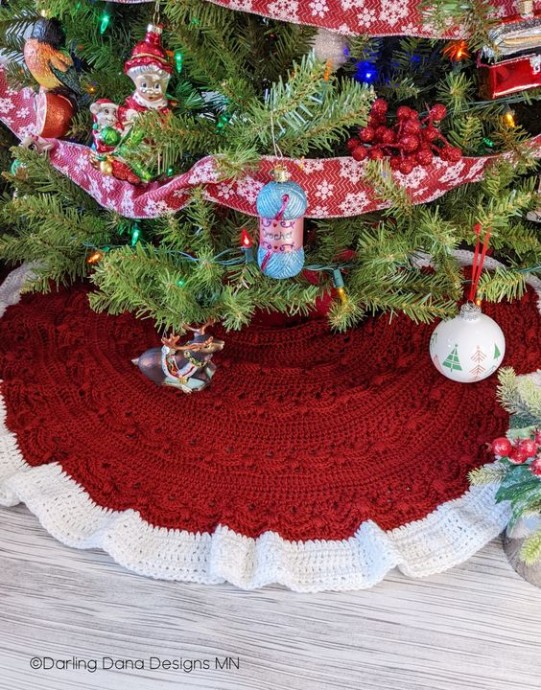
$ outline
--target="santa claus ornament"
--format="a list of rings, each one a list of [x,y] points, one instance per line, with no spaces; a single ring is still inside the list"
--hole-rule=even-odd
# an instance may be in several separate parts
[[[120,124],[124,129],[130,127],[135,117],[140,113],[155,111],[166,115],[170,110],[166,92],[173,69],[161,42],[162,30],[161,26],[150,24],[147,28],[147,32],[144,40],[137,44],[133,50],[131,56],[124,65],[124,72],[134,82],[135,90],[132,95],[128,97],[119,109],[119,116]]]
[[[141,162],[134,159],[133,155],[145,137],[138,132],[137,137],[132,131],[134,122],[139,113],[156,112],[164,116],[170,112],[166,92],[173,68],[161,43],[162,27],[152,24],[147,27],[145,38],[135,46],[130,57],[125,63],[124,72],[134,82],[135,90],[119,107],[107,99],[101,99],[91,106],[94,122],[93,132],[95,153],[92,160],[103,174],[110,175],[135,184],[149,182],[155,177],[154,173]]]

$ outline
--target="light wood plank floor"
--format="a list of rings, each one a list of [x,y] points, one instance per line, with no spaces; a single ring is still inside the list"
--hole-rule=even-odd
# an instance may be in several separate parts
[[[49,536],[23,506],[0,510],[0,689],[5,690],[151,690],[180,688],[190,690],[526,690],[541,689],[541,591],[516,577],[496,540],[466,564],[423,581],[412,581],[395,572],[374,589],[347,593],[297,594],[278,587],[247,593],[228,585],[214,587],[154,581],[126,572],[100,551],[83,552],[65,547]],[[98,670],[31,670],[29,661],[33,655],[57,659],[98,660]],[[205,660],[212,668],[192,670],[149,670],[149,657]],[[144,659],[146,670],[100,670],[101,658]],[[215,668],[215,657],[240,657],[240,670]]]

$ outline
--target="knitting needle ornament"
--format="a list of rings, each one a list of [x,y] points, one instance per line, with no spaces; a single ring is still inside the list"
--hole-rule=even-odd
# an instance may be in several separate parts
[[[304,215],[308,204],[305,192],[300,185],[290,180],[290,174],[284,166],[278,166],[273,171],[274,181],[269,182],[260,190],[256,202],[257,211],[260,218],[260,234],[257,258],[259,266],[264,275],[276,279],[284,279],[294,277],[300,273],[304,264],[303,232],[304,224]]]

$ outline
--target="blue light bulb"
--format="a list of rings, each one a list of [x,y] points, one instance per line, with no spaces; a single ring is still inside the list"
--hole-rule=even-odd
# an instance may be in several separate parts
[[[377,69],[375,65],[371,63],[363,61],[361,61],[356,64],[356,70],[354,78],[358,81],[364,83],[371,84],[376,80],[377,76]]]

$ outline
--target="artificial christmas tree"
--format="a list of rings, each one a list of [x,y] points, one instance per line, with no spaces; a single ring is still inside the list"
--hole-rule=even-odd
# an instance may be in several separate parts
[[[303,590],[370,586],[397,563],[408,574],[425,575],[462,561],[499,532],[507,518],[506,506],[495,506],[493,489],[467,490],[467,472],[486,461],[483,442],[505,431],[504,413],[497,413],[493,377],[464,387],[441,376],[430,364],[428,351],[433,319],[455,316],[466,286],[505,332],[507,361],[523,374],[539,366],[541,245],[537,226],[527,218],[538,206],[536,159],[541,153],[535,89],[483,100],[478,56],[500,18],[518,12],[509,0],[464,4],[438,0],[429,10],[393,0],[239,0],[168,0],[155,4],[16,0],[0,10],[0,38],[7,61],[0,71],[0,120],[31,147],[15,148],[16,169],[3,175],[10,186],[0,203],[0,254],[10,261],[32,261],[23,289],[54,293],[26,296],[2,323],[2,367],[7,416],[0,444],[0,499],[6,506],[25,499],[60,538],[75,546],[103,546],[128,567],[153,576],[211,582],[227,579],[247,588],[275,581]],[[20,56],[42,12],[61,24],[82,91],[93,103],[78,110],[64,139],[40,139],[35,85]],[[498,366],[504,354],[503,341],[494,340],[463,362],[458,351],[438,356],[439,368],[454,373]],[[0,305],[17,301],[10,282],[0,293]],[[179,346],[186,325],[200,335]],[[135,117],[124,117],[131,98],[139,103]],[[128,76],[133,57],[145,71]],[[156,95],[156,109],[136,100]],[[275,324],[268,312],[290,317]],[[214,323],[211,337],[200,324]]]
[[[412,23],[395,4],[367,3],[364,13],[348,2],[300,3],[240,3],[220,7],[205,0],[124,5],[60,0],[43,4],[20,0],[1,8],[1,39],[8,59],[0,118],[18,134],[36,133],[33,97],[17,95],[12,89],[32,81],[18,55],[24,40],[21,32],[46,21],[61,23],[70,55],[95,116],[101,103],[121,104],[131,92],[130,65],[140,51],[144,62],[160,60],[167,79],[159,81],[162,102],[166,85],[172,112],[140,107],[124,144],[113,143],[111,127],[94,129],[97,150],[90,154],[92,124],[89,110],[82,109],[74,119],[67,141],[58,142],[48,161],[27,150],[14,153],[26,169],[25,180],[10,178],[19,193],[15,200],[5,200],[0,211],[5,231],[0,252],[6,259],[39,261],[36,289],[90,274],[99,291],[91,296],[93,307],[117,313],[126,309],[154,318],[160,329],[217,319],[230,329],[245,326],[259,309],[307,315],[317,301],[333,290],[335,271],[340,271],[347,300],[335,298],[328,311],[331,324],[341,330],[360,322],[367,313],[402,311],[419,322],[454,314],[464,278],[451,251],[474,242],[474,224],[492,229],[492,244],[506,268],[482,277],[478,296],[491,300],[522,295],[526,279],[541,264],[541,245],[536,228],[524,216],[536,206],[536,90],[489,102],[479,99],[475,46],[489,44],[494,14],[518,12],[504,3],[491,9],[474,3],[468,10],[435,4],[430,22]],[[240,237],[243,229],[255,237],[256,198],[278,162],[307,194],[304,252],[306,269],[321,275],[316,286],[305,271],[276,282],[245,260]],[[337,60],[334,41],[327,60],[319,60],[309,52],[322,41],[315,25],[341,31],[347,61]],[[373,161],[357,162],[359,145],[351,158],[346,142],[375,130],[378,144],[368,144]],[[142,49],[153,42],[144,38],[147,22],[163,23],[161,43],[170,53],[166,64],[162,48]],[[471,50],[466,46],[407,35],[440,37],[461,34],[471,37]],[[413,258],[424,250],[434,258],[434,272],[417,269]],[[89,168],[93,159],[108,174],[116,166],[126,172],[124,181],[108,178]],[[369,113],[376,94],[386,99],[384,113],[381,108]],[[150,169],[159,175],[156,182],[140,186],[134,183],[151,179]],[[135,219],[139,219],[136,242],[132,242]]]

